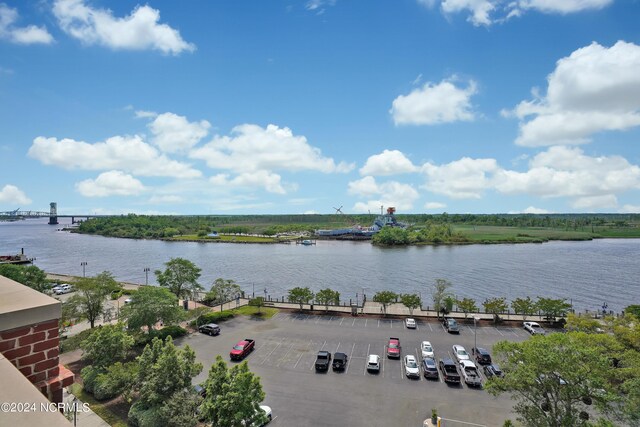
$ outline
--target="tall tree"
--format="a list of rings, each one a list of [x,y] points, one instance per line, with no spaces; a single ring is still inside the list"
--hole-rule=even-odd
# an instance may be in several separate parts
[[[32,265],[25,266],[21,265],[6,264],[4,265],[0,265],[0,275],[4,276],[34,289],[40,292],[46,292],[49,288],[46,278],[46,273],[36,266]]]
[[[444,299],[452,295],[449,290],[452,286],[450,282],[444,279],[436,279],[433,290],[432,295],[433,300],[434,304],[434,309],[436,310],[438,318],[443,307]]]
[[[153,286],[142,286],[131,298],[131,302],[123,307],[121,311],[121,317],[126,320],[128,325],[131,330],[138,330],[145,325],[149,334],[156,324],[160,322],[164,324],[172,324],[181,319],[183,311],[177,304],[177,297],[167,289]]]
[[[493,378],[487,382],[486,388],[493,396],[508,392],[516,402],[513,409],[518,415],[518,420],[526,426],[578,426],[587,425],[590,404],[602,414],[606,414],[614,409],[618,400],[616,389],[612,382],[612,369],[610,357],[602,342],[594,344],[590,337],[577,333],[568,333],[534,337],[523,342],[515,342],[501,341],[494,346],[494,357],[498,360],[506,375],[501,378]],[[613,337],[602,337],[614,346]]]
[[[376,293],[373,297],[373,301],[381,304],[382,306],[383,313],[386,317],[388,306],[392,304],[397,302],[398,296],[395,292],[384,290],[386,291],[380,291]]]
[[[537,307],[536,303],[531,299],[528,295],[526,298],[522,298],[518,297],[511,302],[511,307],[516,314],[522,315],[523,320],[532,315],[536,313]]]
[[[508,305],[506,301],[506,298],[502,297],[496,297],[492,298],[488,298],[482,303],[486,313],[493,314],[495,323],[499,320],[499,314],[506,312],[508,308]]]
[[[241,287],[232,280],[226,280],[222,278],[219,278],[214,281],[210,290],[205,297],[205,301],[215,304],[221,304],[232,300],[241,295]]]
[[[122,323],[111,325],[105,325],[97,329],[86,339],[80,344],[83,351],[82,358],[87,360],[94,366],[99,369],[105,369],[117,362],[125,360],[134,344],[134,338],[125,332]]]
[[[90,327],[94,328],[96,320],[102,315],[107,297],[113,292],[121,289],[121,285],[116,282],[111,273],[105,271],[94,277],[79,279],[75,284],[76,292],[67,302],[71,308],[70,312],[75,314],[77,320],[85,319],[90,322]]]
[[[457,305],[459,310],[463,311],[466,320],[468,313],[477,312],[478,308],[474,299],[465,297],[461,300],[457,300]]]
[[[565,317],[568,311],[571,309],[572,305],[567,303],[565,299],[557,299],[538,297],[536,304],[537,307],[548,320],[555,320],[556,317]]]
[[[260,410],[259,405],[265,397],[259,378],[250,372],[246,361],[229,369],[219,354],[210,370],[205,386],[207,392],[202,407],[202,413],[207,421],[218,427],[238,427],[254,425],[263,425],[267,420],[265,414]]]
[[[261,312],[261,308],[264,306],[265,300],[264,302],[264,297],[259,296],[251,299],[248,304],[250,306],[259,308],[258,309],[258,314],[262,313]]]
[[[201,269],[190,261],[182,258],[173,258],[165,264],[166,267],[164,271],[156,270],[155,273],[158,283],[162,286],[170,290],[178,299],[182,298],[193,297],[197,291],[203,289],[201,285],[197,281],[201,274]]]
[[[288,290],[288,300],[293,303],[298,303],[300,307],[300,310],[302,310],[304,304],[308,304],[314,297],[314,293],[307,287],[296,287]]]
[[[328,311],[329,304],[338,305],[340,300],[340,293],[329,288],[320,290],[316,293],[315,297],[315,301],[320,304],[325,305],[325,310]]]
[[[409,309],[410,315],[413,315],[413,311],[417,308],[421,307],[422,303],[421,299],[419,295],[414,293],[415,294],[401,294],[400,299],[401,303]]]

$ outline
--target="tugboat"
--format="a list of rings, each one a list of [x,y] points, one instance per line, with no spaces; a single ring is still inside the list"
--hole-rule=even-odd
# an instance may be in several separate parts
[[[22,248],[21,253],[14,255],[0,255],[0,264],[31,264],[34,259],[32,258],[28,258],[24,253],[24,248]]]

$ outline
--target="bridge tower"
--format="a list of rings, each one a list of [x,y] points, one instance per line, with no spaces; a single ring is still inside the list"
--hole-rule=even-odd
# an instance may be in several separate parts
[[[58,223],[57,210],[57,203],[55,202],[51,202],[50,205],[50,213],[49,220],[48,224],[52,225],[56,225],[60,223]]]

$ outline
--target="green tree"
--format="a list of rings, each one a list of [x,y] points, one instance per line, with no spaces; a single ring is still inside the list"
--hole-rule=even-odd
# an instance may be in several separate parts
[[[602,331],[603,325],[597,320],[591,317],[578,315],[572,313],[568,313],[566,325],[566,329],[572,331],[579,331],[589,333],[596,333]]]
[[[261,312],[261,308],[264,306],[265,300],[264,302],[264,297],[256,297],[252,299],[251,299],[248,304],[250,306],[257,307],[258,309],[258,314],[262,313]]]
[[[514,310],[515,314],[519,314],[522,315],[523,320],[532,315],[536,312],[537,308],[537,304],[528,296],[526,298],[522,298],[518,297],[511,302],[511,308]]]
[[[315,301],[320,304],[325,305],[326,312],[328,310],[328,305],[331,304],[338,305],[340,301],[340,293],[329,288],[320,290],[316,293],[315,297]]]
[[[232,280],[226,280],[222,278],[217,278],[214,282],[210,290],[205,297],[205,301],[214,304],[221,304],[232,300],[241,295],[241,287]]]
[[[386,291],[380,291],[376,293],[373,297],[373,301],[381,304],[382,306],[383,313],[386,317],[387,311],[387,307],[392,304],[397,302],[398,296],[395,292],[384,290]]]
[[[640,305],[628,305],[624,310],[625,313],[631,314],[640,319]]]
[[[127,321],[128,327],[132,330],[138,330],[145,325],[150,334],[153,329],[154,325],[160,322],[164,324],[173,324],[180,320],[182,315],[183,311],[177,304],[177,297],[167,289],[153,286],[143,286],[131,298],[131,302],[123,307],[121,311],[121,317]]]
[[[314,297],[313,292],[307,287],[296,287],[288,290],[288,300],[293,303],[298,303],[300,307],[300,310],[302,310],[305,303],[308,304]]]
[[[578,426],[587,425],[585,417],[590,404],[602,414],[612,411],[618,398],[611,380],[611,361],[601,343],[594,345],[584,334],[568,333],[534,337],[522,342],[501,341],[494,346],[494,356],[499,362],[506,375],[501,378],[493,378],[486,383],[486,388],[493,396],[508,392],[516,402],[513,409],[518,415],[518,420],[526,426]],[[609,337],[604,339],[613,340]]]
[[[478,308],[474,299],[464,297],[462,300],[457,300],[457,305],[459,310],[463,311],[466,320],[468,313],[477,312]]]
[[[254,425],[263,425],[267,420],[265,414],[260,410],[259,405],[265,397],[259,378],[250,372],[246,361],[234,366],[230,370],[219,354],[210,370],[205,386],[207,392],[202,407],[202,414],[206,420],[218,427],[240,427]]]
[[[383,227],[380,231],[373,236],[372,241],[373,244],[378,245],[392,246],[393,245],[407,245],[411,243],[410,235],[408,230],[402,228],[396,227]]]
[[[123,324],[119,323],[112,325],[104,325],[96,330],[86,339],[80,345],[83,351],[82,358],[89,361],[95,368],[104,369],[119,361],[124,361],[127,357],[134,343],[134,338],[124,331]]]
[[[450,282],[444,279],[436,279],[434,287],[432,294],[434,305],[434,310],[436,310],[438,318],[443,307],[443,303],[446,297],[452,296],[449,290],[452,286]]]
[[[164,271],[156,270],[155,274],[160,285],[170,290],[178,299],[182,298],[193,297],[197,291],[203,288],[197,281],[201,274],[201,269],[190,261],[182,258],[173,258],[165,264],[166,267]]]
[[[565,299],[555,299],[539,297],[536,303],[536,306],[545,317],[548,320],[555,320],[556,317],[565,317],[568,311],[571,309],[572,305],[568,303],[567,304]]]
[[[482,303],[486,313],[493,314],[494,318],[494,322],[498,322],[500,314],[506,312],[508,308],[508,305],[506,301],[506,298],[502,297],[496,297],[487,299]]]
[[[32,265],[25,266],[21,265],[5,264],[0,266],[0,275],[4,276],[15,281],[32,288],[40,292],[46,292],[49,288],[46,278],[46,273],[36,266]]]
[[[116,282],[111,273],[105,271],[94,277],[79,279],[75,284],[76,292],[68,301],[69,307],[69,312],[74,314],[76,320],[86,319],[90,323],[90,327],[94,328],[96,321],[103,313],[107,297],[114,291],[121,289],[121,286]]]
[[[411,315],[413,315],[413,311],[417,308],[421,307],[422,303],[420,296],[417,294],[401,294],[400,299],[401,303],[406,306],[409,310]]]
[[[198,425],[198,421],[195,415],[203,400],[193,389],[189,388],[174,393],[172,397],[162,408],[161,416],[166,421],[166,426],[177,427],[194,427]]]

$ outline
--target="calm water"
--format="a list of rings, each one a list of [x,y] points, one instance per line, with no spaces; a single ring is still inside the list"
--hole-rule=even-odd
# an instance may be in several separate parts
[[[262,295],[265,288],[272,297],[285,295],[287,290],[296,286],[309,286],[313,291],[328,287],[340,291],[343,299],[355,298],[364,289],[369,298],[378,290],[389,289],[398,292],[421,292],[425,306],[429,305],[432,286],[436,278],[445,278],[454,284],[453,291],[458,297],[472,297],[479,303],[488,297],[505,296],[509,300],[519,296],[544,296],[571,300],[577,310],[596,310],[606,301],[610,310],[619,311],[627,305],[640,303],[640,239],[610,239],[585,242],[554,242],[542,244],[456,246],[452,247],[411,247],[386,249],[375,247],[366,242],[319,241],[316,246],[164,242],[96,237],[57,231],[62,225],[49,227],[44,219],[0,223],[0,254],[16,253],[23,247],[27,256],[36,257],[36,265],[50,273],[82,275],[81,262],[87,262],[86,271],[87,276],[108,270],[119,280],[140,283],[145,283],[144,267],[150,267],[149,282],[155,283],[154,269],[164,269],[163,263],[174,257],[186,258],[202,268],[201,284],[208,288],[215,278],[233,279],[247,291]]]

